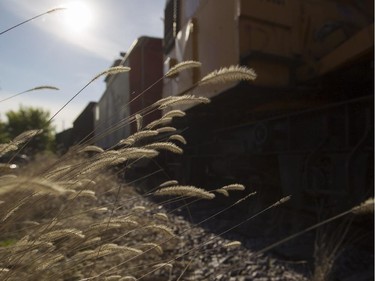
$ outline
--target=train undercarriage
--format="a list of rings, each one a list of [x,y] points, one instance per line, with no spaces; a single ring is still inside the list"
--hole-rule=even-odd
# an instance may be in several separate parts
[[[184,182],[206,187],[215,188],[228,183],[239,182],[258,192],[263,203],[267,204],[283,196],[292,195],[291,207],[313,212],[320,207],[343,210],[358,204],[373,195],[373,165],[374,129],[372,60],[365,60],[305,84],[281,89],[264,88],[243,83],[212,99],[211,103],[190,109],[185,118],[177,121],[175,125],[181,130],[188,141],[184,156],[178,158],[167,156],[166,162],[170,173]]]

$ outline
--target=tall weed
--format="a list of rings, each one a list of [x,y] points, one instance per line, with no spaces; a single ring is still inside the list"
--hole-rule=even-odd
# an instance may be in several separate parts
[[[186,104],[193,105],[210,103],[209,99],[192,95],[194,89],[203,85],[255,79],[256,75],[253,70],[239,66],[231,66],[210,73],[179,95],[162,99],[95,136],[96,140],[114,132],[133,122],[137,124],[137,132],[106,150],[90,144],[92,139],[87,138],[60,157],[38,158],[27,166],[14,172],[0,170],[0,280],[167,280],[175,276],[180,280],[188,275],[196,257],[215,237],[203,237],[199,243],[176,254],[176,250],[185,246],[181,241],[192,228],[179,229],[169,221],[172,213],[163,206],[171,204],[187,207],[200,200],[215,200],[217,196],[229,196],[234,192],[246,192],[239,200],[208,217],[202,219],[199,225],[215,217],[255,195],[238,182],[211,190],[204,188],[181,184],[174,178],[155,187],[149,187],[146,193],[139,195],[134,188],[134,184],[119,180],[118,174],[126,173],[138,162],[147,159],[152,162],[162,151],[181,155],[186,141],[170,124],[174,118],[182,118],[186,113],[178,108]],[[0,154],[21,151],[42,129],[35,128],[18,136],[8,143],[0,144]],[[120,66],[102,72],[93,78],[66,103],[48,122],[52,121],[59,113],[96,79],[103,75],[113,75],[131,69]],[[188,61],[176,65],[159,80],[173,78],[178,72],[201,66],[200,62]],[[291,197],[287,196],[245,219],[240,223],[226,229],[221,234],[226,233],[263,213],[288,201]],[[267,247],[263,252],[333,220],[336,216]],[[143,125],[143,117],[161,109],[164,115],[151,123]],[[369,208],[374,201],[370,201],[338,216],[342,216]],[[229,250],[242,244],[238,241],[229,241],[221,246]],[[158,205],[144,199],[158,197]],[[10,31],[12,27],[0,34]]]

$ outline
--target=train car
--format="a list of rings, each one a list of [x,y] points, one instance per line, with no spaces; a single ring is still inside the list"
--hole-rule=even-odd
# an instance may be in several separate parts
[[[232,65],[242,65],[254,68],[258,78],[253,82],[242,82],[195,89],[192,94],[210,97],[211,104],[185,108],[188,114],[184,120],[174,124],[183,130],[188,142],[183,159],[167,159],[169,170],[184,181],[198,185],[213,186],[238,181],[259,191],[263,202],[269,202],[286,195],[292,195],[291,206],[309,211],[322,204],[327,208],[346,208],[360,202],[373,194],[373,97],[374,93],[373,66],[373,1],[269,0],[167,0],[165,8],[164,37],[164,73],[181,61],[194,60],[202,62],[202,68],[182,72],[176,77],[164,80],[163,97],[180,94],[213,70]]]
[[[121,53],[121,58],[115,61],[113,66],[123,65],[131,68],[130,72],[121,73],[105,77],[106,89],[99,101],[96,108],[95,125],[95,143],[104,148],[108,148],[117,144],[118,141],[129,136],[136,131],[135,122],[129,122],[141,109],[146,107],[161,98],[162,88],[162,83],[156,83],[153,87],[148,88],[163,76],[162,69],[162,40],[158,38],[149,37],[143,36],[134,41],[132,45],[126,53]],[[160,111],[144,116],[144,122],[150,122],[160,117]]]
[[[93,144],[94,142],[93,135],[94,137],[94,125],[95,111],[97,104],[96,102],[89,102],[89,103],[76,119],[73,122],[73,129],[72,133],[73,137],[73,143],[76,144],[83,144],[81,143],[89,144]]]
[[[58,154],[63,154],[67,152],[72,145],[84,144],[93,144],[94,142],[93,135],[94,137],[94,124],[95,112],[97,104],[96,102],[90,102],[85,108],[73,122],[73,127],[56,134],[56,146]]]
[[[125,72],[126,73],[120,73],[112,76],[108,76],[105,78],[106,88],[98,102],[95,110],[94,131],[95,144],[104,148],[110,147],[116,144],[122,138],[130,133],[129,128],[127,124],[122,124],[122,120],[129,116],[129,109],[126,105],[129,100],[129,74]],[[115,61],[111,66],[125,65],[126,67],[125,53],[121,53],[122,58]],[[115,128],[110,132],[109,128]]]

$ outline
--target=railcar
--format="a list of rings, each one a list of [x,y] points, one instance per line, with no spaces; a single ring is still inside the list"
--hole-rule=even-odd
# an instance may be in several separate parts
[[[165,7],[163,50],[164,54],[164,73],[177,63],[189,60],[201,61],[203,67],[182,72],[175,77],[164,80],[163,97],[180,94],[213,70],[232,65],[242,65],[254,68],[258,78],[253,82],[242,82],[195,89],[192,94],[210,97],[211,103],[207,105],[182,108],[188,112],[187,117],[174,122],[183,132],[188,141],[183,157],[166,157],[169,172],[183,181],[198,185],[213,186],[238,181],[258,191],[265,203],[285,195],[293,195],[292,206],[308,210],[316,209],[317,203],[322,204],[327,208],[346,208],[362,201],[373,194],[373,107],[374,103],[373,56],[373,1],[263,0],[168,0]]]

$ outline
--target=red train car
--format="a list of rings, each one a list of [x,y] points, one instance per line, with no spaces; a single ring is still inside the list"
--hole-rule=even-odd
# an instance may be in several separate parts
[[[134,119],[134,115],[157,100],[161,98],[162,92],[162,83],[160,82],[151,87],[154,83],[162,78],[162,63],[163,59],[162,50],[162,40],[159,38],[145,37],[137,38],[126,53],[122,53],[122,57],[113,64],[115,66],[120,65],[129,66],[132,71],[109,76],[105,80],[107,84],[106,89],[99,101],[96,108],[95,129],[95,142],[102,147],[107,148],[113,146],[120,140],[127,137],[136,130],[135,122],[128,122]],[[160,117],[160,113],[156,112],[145,116],[143,122],[148,123]]]

